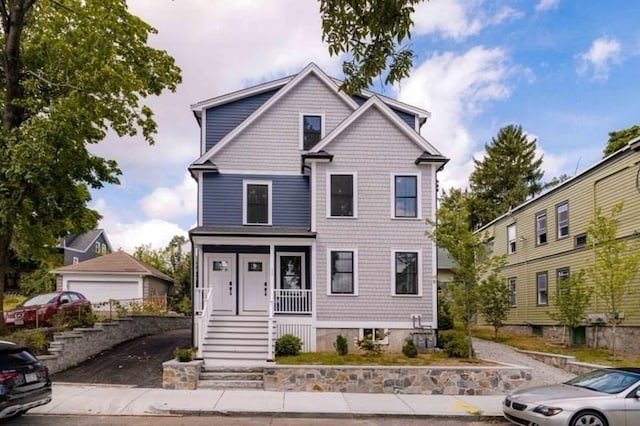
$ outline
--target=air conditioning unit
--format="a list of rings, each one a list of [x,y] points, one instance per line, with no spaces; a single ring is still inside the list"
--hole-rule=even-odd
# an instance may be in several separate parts
[[[606,314],[604,313],[589,313],[591,314],[587,314],[587,323],[592,324],[606,323]]]

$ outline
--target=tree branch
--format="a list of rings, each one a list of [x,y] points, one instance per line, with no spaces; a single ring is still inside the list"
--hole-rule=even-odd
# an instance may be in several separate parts
[[[29,70],[25,70],[24,73],[34,77],[41,81],[50,86],[63,88],[72,89],[82,92],[88,92],[84,89],[67,83],[58,83],[48,80],[44,77],[37,73]]]

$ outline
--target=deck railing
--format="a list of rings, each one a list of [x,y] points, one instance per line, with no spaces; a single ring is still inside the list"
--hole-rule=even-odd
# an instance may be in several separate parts
[[[300,289],[274,289],[274,314],[312,314],[312,290]]]

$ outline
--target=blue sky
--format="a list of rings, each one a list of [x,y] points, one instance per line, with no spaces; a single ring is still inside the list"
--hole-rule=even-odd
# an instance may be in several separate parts
[[[414,15],[415,25],[410,43],[417,55],[411,77],[394,87],[374,87],[385,94],[426,109],[433,114],[421,133],[451,160],[439,178],[444,188],[465,186],[473,168],[472,157],[481,158],[484,146],[504,125],[516,123],[538,142],[539,153],[544,156],[545,180],[564,173],[572,175],[600,160],[609,132],[639,124],[640,74],[640,2],[617,0],[431,0],[420,5]],[[310,62],[315,62],[330,75],[340,78],[341,58],[330,58],[322,42],[317,1],[310,0],[128,0],[130,10],[159,30],[149,43],[172,54],[183,71],[183,82],[177,91],[147,101],[155,112],[159,127],[155,146],[148,146],[140,137],[120,139],[112,135],[91,150],[96,154],[117,160],[123,171],[122,184],[94,191],[92,204],[104,217],[99,226],[105,228],[113,246],[130,251],[144,243],[163,248],[174,234],[186,234],[196,221],[196,186],[185,170],[198,155],[199,131],[189,107],[192,103],[297,72]]]

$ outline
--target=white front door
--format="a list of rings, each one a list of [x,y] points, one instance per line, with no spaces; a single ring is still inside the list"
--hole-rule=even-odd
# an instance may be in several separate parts
[[[213,298],[213,313],[223,315],[235,315],[236,311],[236,296],[235,273],[235,254],[219,253],[208,255],[207,267],[208,275],[208,287],[213,288],[212,296]]]
[[[241,290],[241,313],[248,315],[260,315],[268,313],[269,299],[269,280],[270,258],[268,254],[240,254],[240,264],[242,268],[240,272]]]

